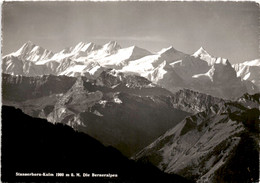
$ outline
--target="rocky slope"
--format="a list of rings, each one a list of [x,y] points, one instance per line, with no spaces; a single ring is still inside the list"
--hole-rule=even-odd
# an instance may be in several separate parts
[[[186,89],[182,89],[175,93],[171,96],[171,102],[173,106],[174,107],[182,110],[188,112],[195,114],[199,112],[204,112],[202,111],[208,110],[213,106],[217,105],[218,104],[222,104],[226,101],[225,100],[220,98],[214,97],[210,95],[205,94],[193,91],[193,90]]]
[[[225,101],[212,106],[204,111],[188,117],[173,128],[169,130],[155,141],[137,154],[134,158],[140,161],[147,161],[152,163],[167,173],[177,173],[185,177],[198,182],[253,182],[259,180],[259,167],[258,163],[259,157],[259,151],[258,147],[259,141],[259,120],[260,110],[259,94],[251,96],[246,94],[236,102]]]

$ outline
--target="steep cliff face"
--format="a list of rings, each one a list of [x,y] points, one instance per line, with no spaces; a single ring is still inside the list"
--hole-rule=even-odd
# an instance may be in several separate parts
[[[201,112],[209,109],[215,105],[219,104],[223,104],[225,101],[225,100],[220,98],[214,97],[213,96],[201,93],[187,89],[182,89],[172,95],[171,102],[173,106],[177,108],[188,112],[195,113]]]
[[[247,108],[249,103],[242,102],[222,102],[194,115],[188,117],[173,128],[169,130],[163,135],[136,155],[135,158],[140,161],[149,161],[164,171],[170,173],[177,173],[198,182],[238,182],[257,181],[259,177],[258,172],[259,167],[257,162],[259,157],[257,145],[259,142],[258,135],[259,131],[259,97],[257,98],[258,102],[254,102],[256,97],[241,97],[240,101],[250,100],[252,106],[252,101],[258,108]],[[237,176],[232,177],[233,174]]]

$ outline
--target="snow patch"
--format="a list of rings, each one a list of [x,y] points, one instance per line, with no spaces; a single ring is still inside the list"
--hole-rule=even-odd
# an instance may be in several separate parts
[[[95,110],[93,113],[98,116],[102,117],[103,116],[99,111]]]
[[[118,104],[124,103],[118,98],[114,98],[114,102]]]
[[[101,100],[98,102],[101,106],[102,104],[103,109],[105,107],[107,102],[109,101],[106,100]]]

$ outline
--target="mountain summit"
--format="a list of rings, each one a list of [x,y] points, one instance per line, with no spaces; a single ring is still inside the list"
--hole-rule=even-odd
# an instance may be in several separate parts
[[[29,41],[25,43],[20,49],[13,53],[11,55],[15,56],[22,60],[35,61],[43,60],[51,58],[53,55],[54,54],[50,51],[34,44],[33,42]]]
[[[243,62],[244,63],[234,64],[232,65],[235,70],[236,70],[237,76],[238,77],[239,77],[244,81],[250,81],[258,87],[259,90],[260,88],[260,59],[255,59],[255,60]]]
[[[109,54],[113,54],[116,53],[120,48],[121,50],[121,46],[115,41],[111,41],[109,42],[103,46],[103,49],[107,51],[106,52]]]
[[[202,47],[201,47],[192,55],[195,57],[206,56],[210,56],[210,54]]]

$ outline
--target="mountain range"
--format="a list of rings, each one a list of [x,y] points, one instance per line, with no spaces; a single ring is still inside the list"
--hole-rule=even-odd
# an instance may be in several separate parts
[[[31,156],[37,158],[35,152],[41,152],[41,157],[46,155],[46,159],[29,163],[31,167],[39,163],[39,168],[43,165],[48,168],[47,162],[53,162],[57,170],[71,166],[76,169],[75,161],[81,162],[79,171],[84,171],[84,163],[89,162],[88,170],[95,167],[96,159],[100,159],[97,163],[97,168],[104,165],[106,169],[121,173],[125,176],[115,181],[136,182],[168,180],[170,178],[169,182],[188,181],[174,174],[178,174],[191,181],[202,182],[256,182],[259,178],[259,151],[258,144],[260,105],[260,79],[259,75],[260,69],[259,59],[231,65],[228,59],[212,56],[202,47],[192,55],[177,50],[173,47],[165,48],[156,53],[134,46],[122,48],[115,40],[103,45],[82,42],[73,47],[68,48],[56,53],[40,47],[29,41],[18,50],[3,57],[2,61],[2,98],[5,135],[3,140],[6,151],[5,174],[26,168],[21,165]],[[40,146],[27,142],[24,151],[19,152],[20,140],[25,142],[31,139],[42,142]],[[61,145],[56,148],[53,142],[63,141]],[[134,176],[127,174],[133,169],[137,169]],[[30,122],[21,122],[19,117],[26,119]],[[149,176],[149,172],[159,176]],[[19,134],[20,139],[16,138],[15,134]],[[21,110],[15,109],[7,106],[12,106]],[[67,156],[67,161],[61,158]],[[7,143],[9,139],[13,140]]]
[[[219,57],[212,56],[202,47],[192,55],[187,54],[177,50],[173,47],[165,48],[155,54],[142,48],[134,46],[123,48],[115,41],[111,41],[104,45],[97,45],[93,43],[86,43],[80,42],[74,47],[67,48],[59,52],[55,53],[36,45],[29,41],[23,45],[20,49],[3,57],[3,72],[8,74],[15,75],[31,76],[50,75],[82,76],[92,79],[97,78],[104,70],[111,69],[130,75],[136,75],[144,77],[153,82],[173,92],[177,91],[181,88],[186,88],[209,94],[218,97],[229,99],[234,99],[242,95],[247,92],[253,94],[259,92],[260,88],[260,81],[259,77],[260,69],[259,59],[238,64],[231,65],[227,59]]]

